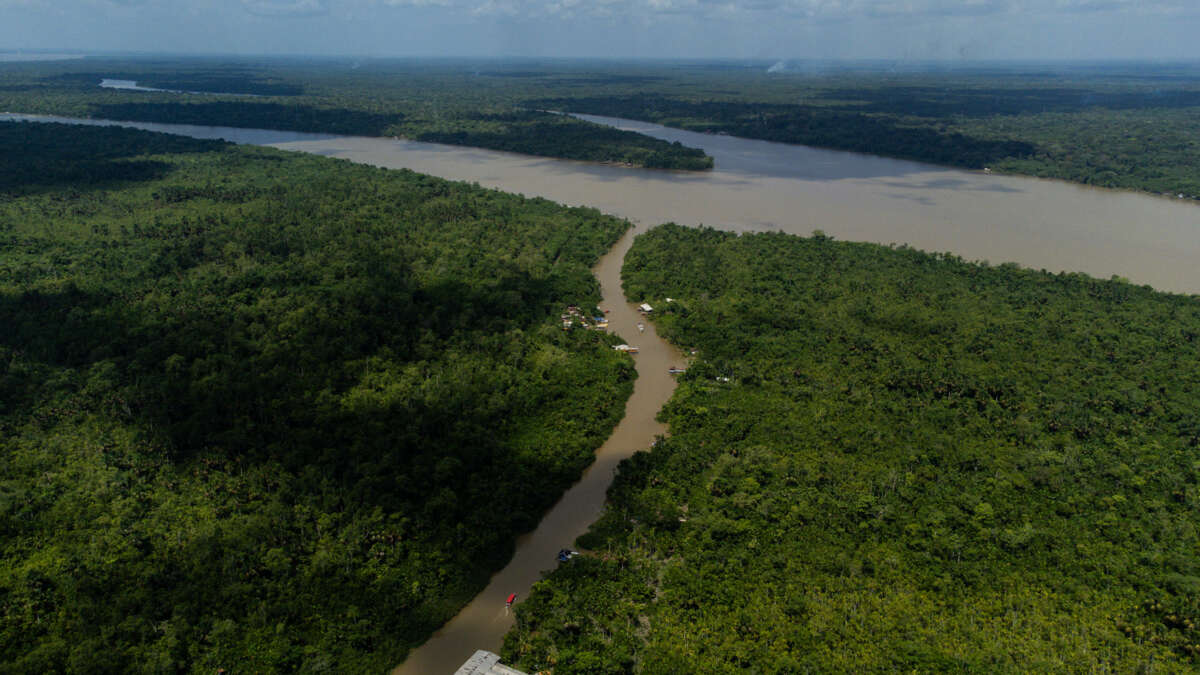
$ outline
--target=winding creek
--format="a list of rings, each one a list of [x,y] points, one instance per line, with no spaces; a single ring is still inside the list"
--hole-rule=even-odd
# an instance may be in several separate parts
[[[636,225],[595,266],[611,328],[641,349],[636,358],[638,377],[623,418],[584,475],[544,517],[535,531],[520,538],[510,564],[494,575],[486,589],[396,669],[395,673],[450,674],[477,649],[497,650],[512,621],[503,599],[513,591],[523,598],[543,571],[555,566],[555,552],[581,535],[600,513],[616,464],[666,431],[654,418],[675,387],[666,368],[683,363],[681,355],[657,336],[651,323],[640,335],[635,327],[639,316],[622,295],[619,269],[636,233],[660,222],[713,226],[738,231],[774,230],[807,235],[817,228],[839,239],[911,245],[918,248],[1054,271],[1081,271],[1104,279],[1115,274],[1168,291],[1200,294],[1200,209],[1191,203],[1136,193],[1093,189],[1061,182],[971,172],[871,156],[675,130],[651,124],[591,116],[580,117],[703,149],[715,158],[716,170],[700,173],[643,170],[401,140],[181,125],[78,120],[4,113],[0,119],[109,124],[295,150],[391,168],[402,168],[573,205],[587,205],[630,220]]]
[[[544,571],[554,567],[557,550],[570,546],[601,514],[607,490],[619,462],[639,450],[648,448],[656,436],[667,432],[665,427],[654,418],[675,389],[675,379],[666,372],[670,366],[684,364],[681,354],[657,335],[653,323],[645,322],[645,332],[639,334],[636,325],[641,317],[623,295],[620,276],[624,256],[631,246],[636,230],[629,230],[593,268],[602,290],[601,308],[608,311],[609,328],[640,348],[634,359],[638,375],[623,418],[597,452],[595,461],[585,472],[581,479],[548,511],[534,531],[518,539],[514,558],[492,577],[487,587],[425,643],[413,651],[402,665],[393,671],[394,675],[432,675],[453,673],[477,648],[498,651],[504,636],[513,625],[513,615],[504,607],[504,599],[513,591],[522,599]]]

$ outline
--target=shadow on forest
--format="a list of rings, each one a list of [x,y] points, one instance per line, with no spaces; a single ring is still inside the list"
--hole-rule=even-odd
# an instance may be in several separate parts
[[[121,342],[116,326],[98,316],[97,311],[112,304],[113,298],[83,291],[72,283],[61,290],[53,292],[34,290],[18,294],[0,294],[0,341],[0,345],[27,354],[36,361],[57,366],[80,368],[103,357],[94,351],[102,345]]]
[[[408,645],[421,642],[448,617],[443,604],[465,603],[512,553],[514,536],[529,529],[582,468],[579,455],[523,452],[506,441],[507,419],[526,414],[523,396],[483,367],[459,381],[452,363],[430,366],[417,361],[435,356],[411,354],[395,369],[431,370],[436,381],[417,382],[414,395],[379,396],[377,405],[346,407],[340,395],[357,383],[354,361],[371,359],[385,345],[402,354],[426,332],[455,337],[489,313],[530,324],[528,308],[507,294],[524,293],[539,299],[552,291],[550,282],[512,275],[490,289],[472,289],[458,282],[437,283],[416,292],[407,306],[395,293],[359,300],[358,312],[347,311],[332,297],[317,298],[330,312],[315,315],[289,343],[269,351],[251,343],[252,335],[227,314],[188,309],[192,299],[180,293],[180,305],[158,313],[120,303],[118,298],[69,286],[58,291],[0,295],[0,431],[30,425],[26,435],[47,439],[72,432],[77,420],[95,418],[97,427],[123,426],[140,438],[125,456],[166,461],[193,498],[212,489],[218,527],[206,532],[202,526],[214,517],[207,509],[172,519],[173,526],[197,526],[203,534],[170,539],[180,545],[140,550],[104,567],[120,573],[132,568],[143,582],[169,578],[144,604],[117,584],[92,589],[96,607],[122,600],[118,618],[151,616],[164,604],[193,623],[236,614],[261,593],[287,592],[295,605],[309,612],[317,595],[332,608],[350,604]],[[260,565],[265,550],[256,537],[270,538],[274,548],[308,561],[315,538],[299,529],[315,511],[355,538],[360,523],[404,528],[411,543],[394,543],[401,550],[443,550],[459,560],[439,564],[452,578],[425,599],[400,596],[400,607],[380,601],[381,612],[366,599],[379,596],[379,585],[367,576],[324,573],[295,584],[283,581],[228,584],[228,570]],[[143,474],[145,461],[118,465],[121,489],[138,495],[142,507],[166,498]],[[493,325],[484,337],[435,340],[433,351],[484,352],[506,334]],[[260,492],[215,495],[230,483],[218,477],[223,473],[270,477]],[[398,560],[385,561],[390,574],[424,574],[424,568]],[[89,453],[110,451],[102,434],[89,437]],[[378,319],[399,306],[403,311],[386,322]],[[268,595],[271,608],[293,606]],[[442,395],[421,395],[429,388],[440,388]],[[222,601],[210,599],[217,583]],[[233,485],[258,485],[239,479]]]
[[[561,293],[554,280],[509,273],[484,289],[451,280],[420,286],[399,286],[396,273],[370,274],[353,287],[363,294],[348,298],[341,292],[310,291],[303,325],[282,326],[290,317],[279,316],[273,325],[252,325],[238,318],[236,305],[203,293],[197,297],[169,282],[156,290],[172,295],[178,305],[167,307],[132,304],[111,293],[84,290],[72,284],[57,290],[0,295],[0,352],[15,355],[19,368],[0,363],[0,396],[6,416],[55,415],[54,410],[85,405],[101,415],[130,424],[169,443],[176,461],[214,453],[255,462],[278,462],[296,472],[318,465],[325,476],[353,489],[354,500],[391,510],[410,508],[429,499],[430,482],[400,479],[429,474],[439,462],[453,456],[468,473],[502,471],[549,477],[563,471],[539,456],[511,456],[498,432],[518,410],[511,410],[482,370],[469,382],[445,381],[443,396],[404,398],[376,407],[346,408],[340,397],[358,383],[357,366],[384,352],[398,369],[415,362],[438,373],[440,359],[454,349],[476,350],[479,343],[544,321]],[[549,505],[530,495],[532,515]],[[283,288],[261,287],[267,297]]]
[[[93,105],[92,116],[107,119],[176,124],[215,126],[369,136],[382,136],[387,128],[402,121],[403,114],[379,114],[343,109],[328,109],[275,103],[242,101],[214,101],[203,103],[127,103]]]
[[[171,165],[163,161],[131,158],[154,154],[208,152],[225,146],[222,142],[200,140],[165,134],[155,134],[148,148],[145,133],[117,127],[85,127],[69,124],[9,121],[0,123],[0,191],[52,190],[65,188],[84,190],[124,183],[154,180],[163,177],[172,170]]]

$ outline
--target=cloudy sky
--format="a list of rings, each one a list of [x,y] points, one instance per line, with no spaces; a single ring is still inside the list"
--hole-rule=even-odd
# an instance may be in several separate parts
[[[928,60],[1025,59],[1200,59],[1200,0],[0,0],[0,51],[27,49],[117,50],[168,52],[390,56],[573,56],[782,59],[800,58]]]

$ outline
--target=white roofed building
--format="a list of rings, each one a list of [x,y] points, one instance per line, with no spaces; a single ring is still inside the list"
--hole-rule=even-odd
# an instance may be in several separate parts
[[[524,672],[499,664],[500,656],[485,650],[479,650],[457,670],[454,675],[528,675]]]

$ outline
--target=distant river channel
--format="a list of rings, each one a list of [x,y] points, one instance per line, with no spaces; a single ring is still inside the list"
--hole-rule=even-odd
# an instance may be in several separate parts
[[[1200,207],[1187,201],[1130,192],[1090,188],[1057,181],[987,174],[860,154],[683,131],[636,121],[581,115],[589,120],[700,148],[714,157],[716,169],[706,172],[648,170],[402,140],[198,126],[125,122],[119,124],[157,131],[267,145],[393,168],[402,168],[573,205],[588,205],[646,226],[668,221],[740,231],[774,230],[807,235],[818,229],[838,239],[909,245],[924,250],[950,252],[971,260],[1014,262],[1034,269],[1083,272],[1101,278],[1117,275],[1164,290],[1200,294]],[[4,114],[0,117],[113,124],[109,121],[76,120]]]

